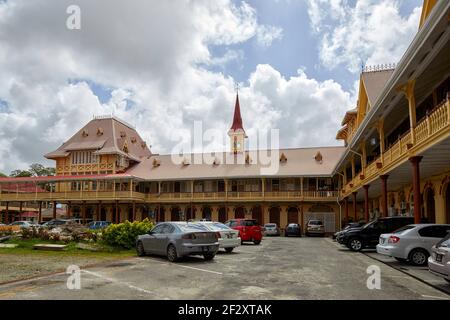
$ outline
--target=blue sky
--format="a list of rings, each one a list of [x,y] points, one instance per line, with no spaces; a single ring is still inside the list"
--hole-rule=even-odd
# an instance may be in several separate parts
[[[305,69],[309,77],[322,81],[332,79],[340,83],[345,90],[351,90],[359,75],[349,71],[345,66],[339,65],[331,70],[321,65],[318,56],[321,34],[314,34],[311,29],[306,0],[251,0],[247,2],[257,10],[258,21],[263,24],[279,26],[283,29],[283,37],[273,41],[270,47],[264,48],[257,44],[256,39],[229,47],[210,47],[213,53],[221,54],[228,48],[244,51],[244,58],[240,61],[230,63],[222,70],[225,74],[233,76],[238,82],[245,82],[258,64],[269,64],[279,71],[286,77],[295,76],[299,68]],[[422,0],[404,0],[398,2],[401,16],[409,16],[413,9],[422,5]],[[353,7],[356,0],[347,2]],[[328,21],[331,28],[336,25]],[[398,61],[387,61],[384,63],[394,63]],[[236,5],[241,2],[235,0]]]

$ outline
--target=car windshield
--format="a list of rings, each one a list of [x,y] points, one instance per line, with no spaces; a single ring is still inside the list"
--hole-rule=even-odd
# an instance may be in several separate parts
[[[276,227],[276,224],[265,224],[265,227]]]
[[[177,225],[182,232],[187,232],[204,231],[208,231],[208,229],[206,226],[196,223],[190,223],[186,224],[179,224]]]
[[[436,248],[437,247],[445,246],[450,247],[450,233],[448,233],[446,237],[445,237],[436,244]]]
[[[318,220],[312,220],[308,222],[310,223],[308,224],[313,225],[322,225],[322,221]]]
[[[243,221],[242,221],[241,225],[246,226],[256,226],[257,224],[256,220],[245,220]]]
[[[292,223],[287,226],[289,227],[298,227],[298,224]]]
[[[232,229],[222,223],[214,223],[210,225],[212,226],[212,227],[219,230],[228,230]]]
[[[408,226],[404,226],[392,232],[392,233],[396,234],[400,234],[408,230],[410,230],[416,227],[413,225],[406,225]]]

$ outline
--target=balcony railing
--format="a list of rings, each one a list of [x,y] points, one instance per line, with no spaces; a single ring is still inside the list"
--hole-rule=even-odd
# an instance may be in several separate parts
[[[123,200],[144,201],[146,198],[146,194],[132,191],[69,191],[65,192],[32,192],[0,193],[0,201],[73,201],[78,201],[96,200],[100,201],[105,200],[105,201],[112,200]]]
[[[90,201],[94,200],[101,201],[114,201],[119,200],[126,201],[149,202],[165,202],[170,203],[177,202],[206,201],[204,202],[215,201],[291,201],[314,200],[334,200],[338,195],[338,191],[326,191],[306,190],[304,191],[288,191],[248,192],[185,192],[163,193],[158,194],[152,193],[142,193],[134,191],[78,191],[56,192],[22,192],[0,193],[0,201]]]
[[[357,175],[345,185],[342,196],[347,196],[358,189],[363,185],[368,183],[379,176],[380,174],[389,172],[389,170],[398,164],[407,160],[411,154],[433,145],[436,137],[441,137],[449,134],[450,124],[450,99],[437,106],[437,107],[417,124],[413,131],[415,140],[413,140],[411,130],[407,132],[383,153],[381,156],[366,167],[363,173],[364,179]]]

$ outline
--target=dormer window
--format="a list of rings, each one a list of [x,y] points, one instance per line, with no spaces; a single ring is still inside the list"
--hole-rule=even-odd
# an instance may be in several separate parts
[[[143,149],[146,148],[146,143],[147,142],[143,141],[141,142],[141,146]]]
[[[189,165],[190,164],[188,160],[189,159],[184,158],[182,162],[182,165],[185,166]]]
[[[287,162],[287,158],[283,152],[280,157],[280,162],[284,163]]]
[[[102,128],[100,126],[97,130],[97,136],[102,136],[104,132]]]
[[[219,165],[220,164],[220,160],[216,157],[214,160],[213,165]]]
[[[136,137],[131,137],[131,139],[130,139],[132,143],[136,143],[137,140]]]
[[[125,131],[121,131],[120,133],[120,137],[123,138],[127,137],[126,136],[126,132]]]
[[[249,164],[253,161],[252,160],[249,154],[247,154],[245,159],[245,163],[248,164]]]
[[[88,135],[88,129],[87,131],[86,129],[82,131],[82,135],[83,137],[87,137]]]
[[[153,167],[157,167],[160,166],[160,161],[159,160],[155,158],[152,163]]]
[[[322,164],[323,160],[323,157],[321,153],[319,152],[321,151],[317,152],[317,153],[314,158],[315,158],[315,161],[320,164]]]

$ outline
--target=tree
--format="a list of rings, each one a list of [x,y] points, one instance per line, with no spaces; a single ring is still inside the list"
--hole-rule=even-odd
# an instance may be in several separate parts
[[[7,175],[6,175],[1,172],[0,173],[0,177],[7,177]]]
[[[30,177],[34,175],[29,171],[25,170],[21,170],[19,169],[11,172],[10,176],[13,177]]]
[[[41,164],[35,163],[33,164],[31,164],[30,167],[29,172],[34,176],[51,176],[55,175],[55,168],[45,167]]]

